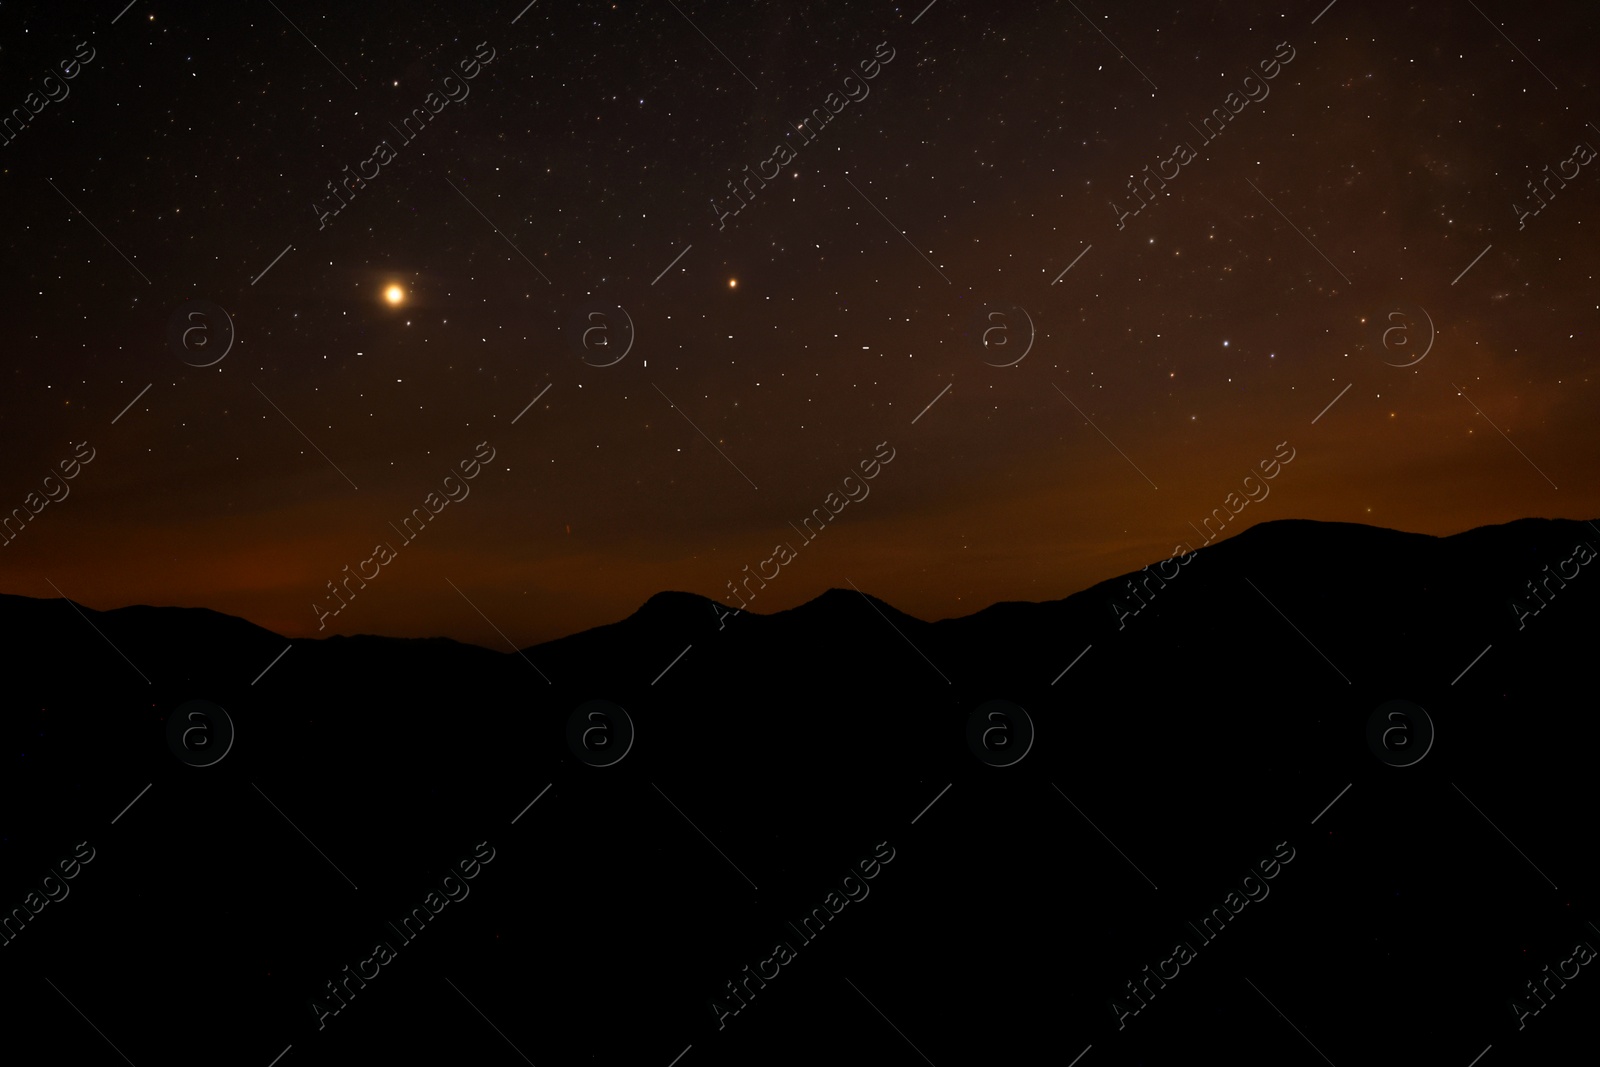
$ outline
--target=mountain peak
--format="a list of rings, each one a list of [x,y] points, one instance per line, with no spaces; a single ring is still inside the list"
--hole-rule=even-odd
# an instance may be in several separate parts
[[[680,591],[663,591],[652,594],[635,614],[650,617],[669,615],[679,616],[691,613],[705,613],[707,604],[716,603],[699,594]]]

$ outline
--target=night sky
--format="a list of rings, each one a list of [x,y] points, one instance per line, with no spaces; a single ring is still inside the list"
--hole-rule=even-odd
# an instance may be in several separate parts
[[[1600,435],[1594,430],[1598,171],[1593,49],[1600,13],[1591,3],[1062,3],[551,3],[484,5],[90,5],[0,4],[4,284],[0,591],[110,608],[139,603],[215,608],[295,637],[368,632],[523,646],[622,618],[662,589],[735,601],[727,584],[765,571],[750,610],[768,614],[851,584],[927,620],[968,614],[996,601],[1053,599],[1266,520],[1352,521],[1441,535],[1527,516],[1585,518],[1600,513]],[[327,586],[358,570],[371,580],[341,605]]]

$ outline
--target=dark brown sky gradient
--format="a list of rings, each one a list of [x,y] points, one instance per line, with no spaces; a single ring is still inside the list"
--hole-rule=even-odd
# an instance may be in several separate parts
[[[1518,230],[1528,180],[1599,139],[1589,6],[1532,2],[1512,8],[1374,8],[1347,0],[1333,6],[1208,4],[1165,15],[1041,3],[862,9],[855,5],[621,6],[466,15],[403,4],[382,18],[307,14],[299,24],[327,60],[275,14],[132,8],[125,17],[9,14],[0,31],[11,66],[0,87],[11,102],[85,38],[97,57],[0,155],[7,210],[3,499],[11,509],[85,439],[96,457],[0,554],[0,590],[111,607],[137,602],[215,607],[293,636],[313,635],[325,584],[388,540],[399,553],[324,631],[453,636],[491,646],[532,643],[622,617],[663,588],[714,596],[786,541],[799,552],[750,606],[777,611],[849,582],[925,619],[968,613],[997,600],[1055,598],[1168,555],[1285,440],[1296,455],[1225,531],[1281,517],[1355,521],[1443,535],[1516,517],[1600,515],[1594,406],[1596,168],[1588,165]],[[449,105],[321,232],[311,205],[453,66],[486,39],[495,50],[464,103]],[[711,204],[884,40],[895,58],[721,231]],[[215,368],[187,367],[163,340],[172,309],[193,298],[215,301],[235,318],[239,342]],[[803,547],[792,528],[885,440],[896,456],[820,537]],[[485,439],[497,456],[411,545],[391,529]],[[580,360],[585,309],[622,304],[638,335],[626,358],[607,368]],[[1295,56],[1209,145],[1192,128],[1287,40]],[[1199,153],[1123,230],[1110,203],[1133,207],[1125,182],[1182,140]],[[999,309],[1013,345],[998,359],[979,342]],[[1021,306],[1038,334],[1021,363],[995,368],[1024,344]],[[1427,338],[1422,308],[1438,332],[1426,359],[1397,369]],[[379,299],[390,282],[409,293],[399,309]]]

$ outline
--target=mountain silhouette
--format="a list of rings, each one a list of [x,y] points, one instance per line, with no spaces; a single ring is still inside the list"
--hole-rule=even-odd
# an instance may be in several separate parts
[[[585,676],[598,670],[609,684],[630,660],[641,674],[675,643],[728,639],[746,652],[784,660],[783,646],[805,634],[809,640],[859,639],[876,626],[948,655],[950,668],[967,677],[1043,673],[1070,645],[1068,634],[1142,646],[1138,633],[1158,629],[1179,642],[1202,641],[1233,623],[1254,625],[1255,606],[1296,618],[1269,590],[1279,588],[1314,628],[1325,615],[1335,643],[1355,620],[1370,637],[1414,642],[1416,655],[1438,655],[1438,669],[1446,670],[1468,635],[1518,629],[1512,599],[1530,600],[1526,583],[1540,581],[1581,542],[1600,538],[1591,522],[1530,518],[1441,538],[1355,524],[1289,520],[1265,522],[1196,552],[1189,563],[1161,561],[1055,601],[996,603],[973,614],[929,623],[854,588],[834,588],[792,609],[764,615],[690,592],[658,592],[626,619],[520,650],[482,649],[445,638],[407,639],[363,635],[291,640],[238,618],[201,608],[133,606],[102,611],[66,601],[0,594],[0,622],[13,637],[13,652],[23,662],[55,663],[65,650],[83,648],[51,671],[88,670],[95,685],[114,685],[144,676],[211,686],[246,683],[286,646],[295,647],[294,661],[329,669],[341,662],[410,676],[434,659],[458,669],[515,671],[519,657],[561,665],[554,673]],[[1545,597],[1555,615],[1565,615],[1589,594],[1576,579],[1574,593]],[[769,649],[747,648],[758,631]],[[1252,595],[1240,605],[1237,584]]]
[[[847,1030],[868,1029],[889,1056],[907,1052],[873,1007],[954,1063],[983,1053],[997,1026],[1019,1046],[1134,1060],[1189,1054],[1218,1018],[1273,1016],[1246,977],[1337,1062],[1374,1058],[1340,1022],[1351,999],[1394,1008],[1404,1024],[1378,1059],[1438,1058],[1438,1034],[1472,1034],[1464,1060],[1517,1032],[1509,1003],[1595,919],[1591,757],[1600,738],[1588,700],[1600,585],[1578,547],[1600,542],[1593,522],[1530,518],[1441,538],[1347,523],[1280,520],[1054,601],[997,603],[963,617],[924,621],[850,586],[768,615],[683,591],[658,592],[626,619],[523,649],[367,636],[291,639],[207,609],[139,606],[100,611],[62,600],[0,596],[12,663],[0,785],[0,907],[9,908],[81,840],[99,849],[65,901],[47,907],[4,947],[11,1004],[34,1004],[39,975],[70,976],[63,959],[183,959],[182,971],[221,979],[184,985],[186,1033],[194,1055],[242,1028],[288,1043],[346,1057],[398,1057],[435,1042],[407,1022],[447,1014],[452,1026],[483,1025],[459,992],[535,1060],[670,1061],[686,1046],[711,1061],[815,1061]],[[327,983],[358,964],[478,841],[497,850],[471,887],[320,1029]],[[225,757],[208,767],[177,757],[178,711],[196,699],[223,708],[234,733]],[[795,927],[881,842],[897,857],[810,942]],[[1279,845],[1295,859],[1212,940],[1195,928]],[[734,1014],[728,988],[787,939],[798,955]],[[1198,955],[1136,1014],[1129,988],[1188,939]],[[1575,988],[1538,1022],[1553,1050],[1588,1017]],[[142,994],[88,1012],[107,1034],[138,1032]],[[493,976],[529,973],[543,994],[530,1005]],[[1397,699],[1426,718],[1385,719]],[[106,965],[138,987],[127,962]]]

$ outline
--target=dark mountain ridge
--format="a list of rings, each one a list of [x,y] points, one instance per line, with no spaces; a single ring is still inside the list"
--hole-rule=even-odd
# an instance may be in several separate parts
[[[694,1062],[812,1062],[836,1053],[832,1017],[879,1025],[851,982],[945,1062],[994,1057],[978,1019],[1003,1021],[1008,1043],[1122,1062],[1178,1062],[1223,1019],[1277,1019],[1243,980],[1249,977],[1337,1063],[1373,1060],[1367,1029],[1346,1025],[1354,997],[1393,1023],[1381,1063],[1472,1055],[1515,1038],[1507,1000],[1600,916],[1600,863],[1583,844],[1600,811],[1589,783],[1600,731],[1588,704],[1600,582],[1575,547],[1600,541],[1588,522],[1534,518],[1440,538],[1350,524],[1279,520],[1055,601],[998,603],[958,619],[918,620],[854,588],[837,588],[795,608],[762,616],[686,592],[659,592],[624,620],[520,650],[365,636],[294,640],[206,609],[134,607],[99,612],[61,600],[0,597],[11,665],[0,732],[0,865],[11,902],[79,840],[101,850],[88,874],[9,949],[16,1003],[53,1003],[38,973],[71,979],[60,959],[103,959],[118,992],[89,1006],[106,1033],[133,1033],[170,993],[141,977],[181,937],[185,966],[232,980],[185,985],[186,1048],[233,1047],[242,1031],[345,1059],[406,1056],[413,1021],[449,1009],[478,1026],[457,991],[545,1060],[665,1063],[691,1043]],[[424,938],[323,1033],[308,1005],[480,840],[501,857]],[[710,1006],[879,844],[898,855],[858,903],[724,1031]],[[1115,1007],[1181,937],[1195,940],[1202,979],[1179,980],[1120,1038]],[[1191,931],[1262,856],[1296,857],[1214,948]],[[197,699],[221,709],[233,731],[225,759],[201,768],[177,756],[178,708]],[[1381,758],[1370,739],[1393,700],[1410,702],[1402,733],[1424,757],[1404,769]],[[1575,993],[1566,1018],[1543,1027],[1553,1050],[1586,1018]],[[492,978],[515,973],[540,991],[521,999]]]
[[[1511,602],[1586,539],[1600,541],[1594,522],[1531,518],[1440,537],[1356,524],[1287,519],[1262,523],[1195,552],[1187,561],[1163,560],[1056,600],[999,602],[967,615],[928,622],[856,589],[834,588],[795,608],[764,615],[690,592],[662,591],[625,619],[519,650],[484,648],[445,638],[411,639],[361,635],[292,640],[235,617],[203,608],[132,606],[101,611],[60,600],[0,594],[0,617],[18,662],[47,663],[81,645],[80,665],[108,684],[122,667],[136,681],[139,675],[225,685],[250,680],[288,645],[294,661],[326,665],[335,660],[408,673],[431,656],[465,669],[512,668],[525,657],[549,675],[618,677],[617,648],[658,651],[669,657],[687,645],[714,639],[744,648],[759,633],[782,645],[804,632],[860,639],[875,626],[899,640],[947,653],[956,671],[1045,671],[1079,636],[1084,645],[1155,630],[1181,643],[1185,627],[1204,628],[1219,609],[1213,599],[1248,592],[1264,610],[1312,623],[1326,610],[1359,617],[1374,636],[1411,641],[1425,621],[1442,653],[1476,630],[1491,635],[1517,626]],[[962,647],[982,648],[985,666],[968,665]]]

